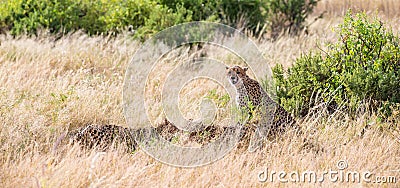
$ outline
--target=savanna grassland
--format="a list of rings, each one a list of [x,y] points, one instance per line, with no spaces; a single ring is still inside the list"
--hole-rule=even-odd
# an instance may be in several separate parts
[[[370,180],[374,181],[377,176],[396,177],[396,181],[400,183],[400,130],[395,121],[381,121],[377,114],[369,112],[362,113],[353,118],[337,113],[329,115],[316,111],[298,120],[304,136],[297,136],[290,132],[285,133],[277,140],[268,144],[263,150],[255,153],[240,150],[235,150],[223,158],[209,165],[195,168],[177,168],[159,162],[140,150],[128,154],[120,148],[104,152],[83,149],[59,139],[61,134],[89,124],[114,124],[126,127],[122,105],[122,95],[125,71],[132,57],[140,46],[140,42],[131,38],[128,33],[116,37],[106,36],[88,36],[80,32],[64,35],[56,41],[54,36],[44,32],[37,37],[0,35],[0,187],[194,187],[231,187],[235,186],[272,187],[377,187],[398,187],[399,183],[337,182],[331,182],[326,175],[324,182],[278,183],[276,174],[273,181],[259,182],[258,177],[260,171],[284,171],[288,173],[295,171],[301,173],[308,170],[314,171],[320,174],[330,169],[337,170],[337,163],[341,160],[345,160],[349,166],[343,171],[371,172]],[[310,26],[308,34],[295,37],[283,35],[275,41],[265,40],[256,41],[269,66],[283,64],[286,68],[292,66],[294,60],[302,54],[311,51],[318,51],[324,43],[336,40],[338,36],[331,30],[340,23],[347,9],[352,7],[355,11],[363,9],[369,14],[377,13],[386,27],[391,28],[396,34],[400,34],[400,0],[342,1],[321,1],[309,20]],[[202,96],[216,86],[205,83],[198,83],[203,84],[200,88],[193,84],[181,90],[181,95],[191,97]],[[164,67],[160,67],[153,73],[161,82],[170,68],[167,62]],[[190,99],[183,98],[182,106],[188,105],[184,113],[190,116],[195,107],[191,107]],[[149,95],[159,96],[157,86],[149,85],[146,91]],[[148,113],[156,121],[160,120],[160,109],[155,108]],[[304,149],[304,137],[316,144],[315,148]],[[313,22],[313,16],[326,11],[324,18]],[[169,61],[175,63],[192,55],[189,54]],[[391,118],[399,118],[399,112],[395,112]],[[233,60],[226,63],[233,66]],[[223,75],[225,70],[211,70],[220,71]],[[214,52],[220,55],[225,53]]]

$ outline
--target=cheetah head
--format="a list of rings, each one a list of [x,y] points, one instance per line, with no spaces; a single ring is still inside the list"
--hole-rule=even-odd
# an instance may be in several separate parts
[[[226,74],[228,79],[232,85],[235,85],[240,82],[243,77],[247,76],[246,73],[246,71],[249,69],[246,67],[243,68],[239,66],[234,66],[232,67],[226,67]]]

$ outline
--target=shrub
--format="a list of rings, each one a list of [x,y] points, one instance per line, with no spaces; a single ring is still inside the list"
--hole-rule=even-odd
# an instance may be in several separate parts
[[[94,5],[99,5],[90,1],[82,1],[78,2],[70,0],[61,1],[55,0],[45,0],[41,1],[27,0],[20,0],[18,1],[10,1],[0,7],[1,10],[3,10],[0,16],[0,20],[3,26],[11,28],[11,34],[18,35],[23,33],[34,34],[40,29],[48,29],[51,33],[66,32],[82,29],[86,31],[87,33],[92,34],[103,32],[104,24],[97,19],[101,14]]]
[[[193,21],[206,20],[217,21],[234,27],[241,26],[241,29],[246,29],[257,35],[261,34],[267,30],[272,33],[272,37],[277,38],[282,31],[286,31],[291,34],[296,35],[305,28],[304,24],[306,19],[320,0],[263,0],[243,1],[221,0],[217,0],[213,1],[209,0],[160,0],[161,3],[173,9],[179,5],[183,6],[186,9],[193,11]]]
[[[183,9],[178,8],[175,13],[165,6],[157,4],[157,2],[152,0],[128,0],[124,1],[118,0],[113,0],[109,1],[103,0],[82,0],[78,1],[70,0],[45,0],[41,1],[25,0],[14,0],[0,5],[0,27],[4,30],[10,29],[12,35],[19,35],[24,33],[35,34],[40,29],[47,29],[53,33],[66,33],[78,30],[82,30],[91,35],[95,34],[110,33],[115,34],[130,27],[135,31],[137,37],[146,37],[167,27],[187,21],[191,21],[190,12]]]
[[[338,109],[345,110],[350,114],[354,114],[361,105],[367,105],[367,109],[374,110],[379,110],[381,117],[388,117],[391,113],[391,109],[400,103],[400,62],[399,37],[394,35],[391,31],[383,27],[383,23],[376,18],[370,18],[364,13],[353,14],[349,10],[344,19],[344,23],[339,26],[337,32],[340,37],[337,42],[327,45],[328,50],[323,53],[311,53],[302,56],[297,59],[294,65],[285,72],[280,64],[273,68],[274,78],[276,84],[277,94],[281,104],[297,115],[303,116],[309,112],[310,108],[322,103],[326,104],[330,112]]]
[[[269,28],[274,33],[285,30],[295,34],[304,27],[303,25],[306,18],[316,4],[318,0],[255,0],[249,1],[213,0],[92,0],[80,0],[76,1],[72,0],[44,0],[40,1],[28,0],[11,0],[4,3],[0,4],[0,29],[5,30],[11,30],[12,35],[18,35],[23,33],[34,34],[41,29],[47,29],[53,33],[65,33],[78,30],[82,30],[90,35],[95,34],[109,33],[116,34],[123,30],[129,28],[135,31],[136,36],[143,39],[165,28],[181,23],[191,21],[209,21],[218,22],[242,29],[246,29],[257,35],[263,34]]]
[[[269,26],[272,38],[277,38],[282,32],[286,32],[293,35],[298,35],[301,30],[302,32],[305,28],[305,23],[306,19],[312,12],[314,8],[320,0],[267,0],[268,13],[269,17],[268,16]],[[322,18],[322,13],[321,15],[317,18]]]
[[[197,21],[202,21],[204,20],[218,22],[234,27],[236,27],[241,24],[244,27],[240,29],[248,29],[254,32],[258,32],[261,28],[266,22],[267,15],[265,9],[265,4],[263,0],[243,1],[219,0],[160,0],[160,3],[167,6],[172,9],[176,11],[177,8],[184,8],[192,12],[192,20]],[[243,23],[237,23],[242,21]]]
[[[109,10],[99,19],[104,21],[106,26],[105,31],[117,33],[129,27],[135,32],[135,36],[142,39],[148,38],[157,32],[168,27],[184,22],[191,21],[191,12],[187,10],[180,7],[177,7],[176,11],[174,12],[169,8],[163,5],[158,4],[156,1],[150,0],[132,0],[124,1],[117,0],[109,2],[105,7]]]

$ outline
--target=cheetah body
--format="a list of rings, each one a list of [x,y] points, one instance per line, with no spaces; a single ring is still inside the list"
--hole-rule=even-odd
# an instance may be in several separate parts
[[[262,133],[261,134],[265,136],[271,133],[281,132],[285,127],[294,123],[294,120],[291,116],[287,111],[268,96],[261,86],[256,80],[252,79],[246,74],[247,68],[243,68],[239,66],[235,66],[233,67],[226,67],[227,75],[228,79],[232,85],[236,88],[236,102],[238,106],[242,109],[248,109],[249,101],[255,107],[260,108],[262,113],[261,116],[261,122],[259,128]]]
[[[134,133],[133,129],[115,125],[105,125],[101,126],[93,125],[88,125],[73,132],[69,133],[71,141],[75,143],[78,143],[88,148],[98,147],[103,150],[107,149],[114,144],[124,144],[131,150],[137,149],[136,143],[134,137]]]

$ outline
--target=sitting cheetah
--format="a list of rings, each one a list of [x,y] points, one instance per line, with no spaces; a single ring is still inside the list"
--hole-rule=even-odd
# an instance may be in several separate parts
[[[295,122],[291,115],[282,107],[270,98],[260,85],[256,80],[250,78],[245,72],[249,69],[245,67],[243,68],[239,66],[235,66],[231,67],[226,67],[226,75],[229,81],[236,89],[236,103],[240,109],[244,109],[248,112],[250,112],[249,107],[249,103],[258,108],[261,112],[261,119],[259,125],[256,126],[256,131],[253,138],[250,141],[249,151],[254,151],[261,146],[263,139],[267,136],[278,133],[284,131],[284,128],[291,125],[295,123]]]

